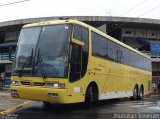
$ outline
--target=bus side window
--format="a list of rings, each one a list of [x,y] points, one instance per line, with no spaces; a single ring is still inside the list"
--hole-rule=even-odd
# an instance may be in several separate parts
[[[117,61],[121,63],[122,61],[123,52],[121,50],[117,50]]]
[[[81,68],[82,70],[81,61],[81,46],[73,43],[72,46],[72,50],[70,62],[70,82],[73,82],[80,79],[81,75]]]

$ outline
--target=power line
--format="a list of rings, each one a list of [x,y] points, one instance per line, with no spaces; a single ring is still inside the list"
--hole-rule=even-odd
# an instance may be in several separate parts
[[[124,15],[138,7],[143,4],[147,1],[149,0],[144,0],[142,1],[131,8],[127,10],[123,13],[120,15],[118,16],[120,17]],[[108,23],[108,24],[105,25],[107,26],[112,23]],[[110,17],[112,17],[111,14]]]
[[[144,15],[150,12],[151,12],[156,9],[160,7],[160,5],[157,6],[149,10],[144,12],[144,13],[141,14],[134,18],[139,18]],[[118,28],[119,28],[129,23],[130,22],[125,22],[127,23],[124,23],[118,26],[113,29],[112,29],[106,33],[109,33],[117,29]]]
[[[23,1],[19,1],[8,3],[4,4],[0,4],[0,7],[4,6],[13,5],[11,4],[16,4],[29,1],[31,0],[21,0]]]
[[[137,4],[133,7],[129,9],[120,15],[121,16],[122,16],[131,11],[143,4],[143,3],[147,1],[148,0],[145,0],[141,1],[141,2]]]
[[[157,5],[157,6],[143,13],[136,17],[138,18],[150,12],[151,12],[156,9],[160,7],[160,5]]]

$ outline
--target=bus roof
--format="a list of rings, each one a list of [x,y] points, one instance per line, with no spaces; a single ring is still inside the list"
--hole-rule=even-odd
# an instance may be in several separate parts
[[[78,24],[84,27],[88,28],[97,33],[103,36],[104,37],[109,38],[107,39],[111,40],[116,43],[122,46],[127,48],[128,49],[133,51],[149,59],[151,59],[148,55],[144,54],[137,50],[125,44],[114,38],[110,36],[105,33],[104,33],[101,31],[87,24],[80,21],[74,20],[56,20],[54,21],[48,21],[40,22],[29,24],[23,26],[23,28],[33,27],[42,26],[57,24],[66,24],[64,23]]]

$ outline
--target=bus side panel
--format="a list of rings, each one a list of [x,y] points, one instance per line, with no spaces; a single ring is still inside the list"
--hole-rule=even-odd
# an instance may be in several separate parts
[[[93,56],[92,55],[90,61],[91,63],[90,70],[94,75],[91,77],[93,81],[97,82],[99,90],[99,95],[101,100],[101,96],[103,97],[102,99],[106,99],[124,97],[128,97],[133,96],[133,91],[136,84],[140,87],[142,85],[146,85],[145,80],[149,79],[150,77],[144,79],[145,75],[146,75],[144,70],[143,70],[129,66],[109,60],[109,59],[100,58]],[[144,86],[147,87],[149,86]],[[105,75],[107,76],[104,76]]]
[[[97,84],[99,93],[99,97],[100,97],[102,93],[107,89],[105,89],[106,87],[107,82],[108,78],[108,77],[110,66],[108,62],[105,61],[107,60],[102,59],[92,56],[91,60],[89,61],[91,61],[89,66],[90,66],[89,68],[91,81],[89,82],[95,82]]]

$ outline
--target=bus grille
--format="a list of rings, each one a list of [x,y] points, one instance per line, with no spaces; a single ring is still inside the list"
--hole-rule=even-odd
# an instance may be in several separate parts
[[[23,85],[30,86],[31,83],[29,82],[25,82],[21,81],[20,83]]]
[[[46,83],[38,82],[34,82],[34,86],[44,86],[45,84]]]
[[[42,82],[36,82],[30,83],[32,82],[27,82],[21,81],[21,84],[27,86],[44,86],[46,84]]]

